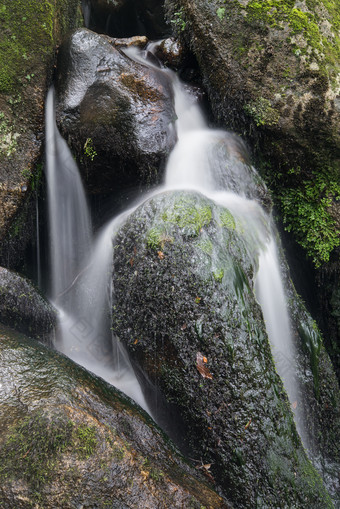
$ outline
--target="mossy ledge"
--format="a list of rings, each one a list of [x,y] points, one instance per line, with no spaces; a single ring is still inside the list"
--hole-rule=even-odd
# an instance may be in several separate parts
[[[31,191],[39,185],[41,167],[38,163],[41,156],[43,133],[43,124],[44,102],[48,83],[52,76],[56,48],[67,31],[81,23],[80,2],[76,0],[2,0],[0,7],[0,59],[1,63],[0,76],[0,233],[1,243],[12,243],[14,223],[22,216],[21,212],[31,198]]]

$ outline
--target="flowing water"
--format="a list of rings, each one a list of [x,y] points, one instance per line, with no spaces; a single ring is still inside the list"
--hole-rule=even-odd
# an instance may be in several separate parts
[[[46,106],[46,158],[50,237],[51,281],[50,299],[58,310],[59,321],[55,344],[56,348],[80,364],[117,387],[148,410],[146,403],[127,356],[123,348],[111,334],[110,325],[111,266],[113,253],[112,240],[115,231],[123,221],[124,214],[114,219],[93,239],[88,206],[77,166],[67,145],[58,131],[55,120],[54,92],[52,88],[48,94]]]
[[[134,208],[112,220],[95,239],[91,238],[91,228],[86,201],[77,168],[66,144],[58,132],[54,118],[53,91],[48,94],[46,119],[47,131],[47,169],[50,219],[52,276],[51,299],[58,308],[60,315],[59,335],[56,344],[59,349],[73,359],[118,387],[146,408],[145,402],[126,355],[116,339],[110,336],[110,287],[112,264],[112,239],[115,232]],[[173,86],[177,119],[175,123],[178,140],[168,160],[164,185],[157,190],[190,189],[199,191],[216,202],[228,208],[236,219],[242,223],[249,242],[249,250],[259,252],[259,266],[256,282],[256,294],[262,309],[278,370],[296,414],[296,420],[301,439],[306,442],[302,416],[296,403],[299,390],[295,374],[294,353],[290,324],[275,242],[275,229],[270,216],[259,203],[256,172],[248,163],[248,154],[242,142],[237,136],[221,130],[209,129],[193,94],[187,91],[173,71],[159,68],[145,60],[147,53],[130,47],[125,53],[131,58],[166,74]],[[148,47],[149,52],[154,49],[154,44]]]

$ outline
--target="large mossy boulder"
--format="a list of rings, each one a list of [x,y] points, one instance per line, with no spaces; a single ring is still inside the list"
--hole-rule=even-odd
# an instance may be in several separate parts
[[[0,59],[1,63],[0,76],[0,237],[1,241],[0,256],[2,265],[7,263],[10,250],[9,262],[11,266],[15,265],[14,260],[23,252],[31,230],[22,226],[29,222],[30,208],[27,204],[33,192],[37,187],[41,172],[37,165],[40,157],[43,138],[43,113],[47,83],[52,75],[55,48],[67,31],[79,24],[79,0],[32,0],[28,1],[16,0],[2,0],[0,8]]]
[[[160,170],[175,142],[173,123],[175,116],[172,99],[171,86],[164,74],[133,61],[115,46],[115,41],[105,36],[97,34],[86,29],[79,29],[73,33],[63,45],[59,52],[57,87],[58,104],[57,109],[57,121],[62,132],[69,142],[80,163],[80,167],[90,192],[105,193],[123,184],[131,186],[131,182],[155,183],[159,178]]]
[[[4,268],[0,267],[0,322],[28,335],[38,338],[43,338],[48,336],[52,331],[56,324],[57,318],[56,310],[47,302],[36,288],[32,284],[29,280],[15,273]]]
[[[340,268],[339,259],[340,247],[339,199],[340,193],[340,94],[339,75],[340,41],[339,37],[340,11],[336,1],[294,0],[268,0],[260,2],[253,0],[165,0],[167,17],[177,34],[196,57],[216,120],[219,124],[233,129],[247,137],[252,147],[258,164],[272,190],[286,228],[305,251],[296,262],[298,266],[306,255],[318,269],[314,276],[320,289],[315,297],[319,311],[318,321],[325,331],[326,343],[334,364],[340,374],[340,330],[338,312],[340,289]]]
[[[193,458],[201,462],[236,507],[283,507],[313,508],[332,507],[331,503],[320,478],[307,458],[296,431],[287,397],[275,368],[262,314],[254,294],[254,282],[261,245],[252,234],[253,226],[249,227],[227,209],[194,192],[169,192],[153,197],[138,208],[128,219],[115,238],[113,285],[113,331],[128,348],[146,387],[153,384],[181,417],[183,446]],[[254,203],[253,216],[257,209]]]
[[[37,343],[0,326],[0,377],[1,385],[0,408],[1,427],[0,438],[0,505],[5,509],[35,507],[53,508],[106,507],[125,509],[133,507],[153,508],[197,508],[226,509],[230,506],[201,480],[198,471],[186,464],[175,448],[154,424],[148,415],[120,392],[59,354],[49,350]]]

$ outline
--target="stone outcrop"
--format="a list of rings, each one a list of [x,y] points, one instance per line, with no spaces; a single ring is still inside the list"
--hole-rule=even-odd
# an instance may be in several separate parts
[[[59,507],[113,507],[119,509],[135,507],[142,507],[147,509],[176,507],[226,509],[230,506],[203,481],[198,471],[187,465],[175,448],[154,424],[148,415],[120,392],[102,380],[90,374],[66,358],[25,337],[17,335],[0,326],[0,377],[1,385],[0,408],[1,429],[0,436],[0,505],[5,509],[39,506],[48,509]]]
[[[42,170],[36,167],[40,158],[43,138],[43,114],[47,83],[52,73],[55,48],[67,31],[79,23],[79,5],[77,0],[62,0],[52,1],[48,0],[27,2],[20,0],[3,0],[0,10],[0,58],[1,62],[0,79],[0,237],[1,241],[0,256],[2,265],[6,262],[10,251],[11,265],[15,264],[13,258],[20,256],[26,244],[23,225],[28,221],[29,214],[27,205],[33,191],[37,187]],[[15,248],[11,251],[11,245],[16,243]],[[15,241],[20,235],[20,242]]]
[[[47,302],[36,288],[32,284],[29,280],[15,273],[4,268],[0,267],[0,322],[28,335],[38,338],[43,338],[48,336],[52,331],[56,324],[56,312],[52,306]]]
[[[308,460],[296,432],[288,400],[274,366],[262,313],[254,295],[254,280],[257,269],[260,246],[253,235],[252,227],[241,222],[228,210],[193,192],[167,192],[148,200],[131,215],[115,239],[113,286],[113,330],[129,350],[146,388],[150,385],[156,387],[174,410],[174,421],[181,422],[182,445],[190,455],[203,463],[236,507],[279,506],[284,498],[289,507],[331,507],[331,503],[319,477]],[[324,395],[329,403],[333,397]]]
[[[57,83],[58,107],[57,121],[62,132],[70,144],[80,163],[80,168],[89,191],[106,193],[120,186],[140,182],[153,184],[160,178],[160,170],[176,140],[173,124],[175,117],[172,100],[171,87],[166,78],[159,72],[134,61],[115,47],[115,41],[105,36],[97,34],[86,29],[79,29],[72,34],[62,47],[59,54]]]

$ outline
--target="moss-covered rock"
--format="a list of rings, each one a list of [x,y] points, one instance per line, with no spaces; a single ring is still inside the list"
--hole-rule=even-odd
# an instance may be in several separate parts
[[[27,0],[4,0],[0,7],[0,59],[1,63],[0,76],[0,238],[8,237],[8,230],[20,214],[20,209],[29,198],[32,187],[36,186],[39,173],[36,164],[40,156],[43,133],[43,108],[47,82],[52,75],[55,47],[67,31],[79,23],[79,0]]]
[[[267,171],[272,181],[276,181],[277,187],[300,188],[303,180],[312,181],[320,169],[326,171],[336,183],[340,175],[338,154],[340,145],[339,68],[339,37],[340,17],[336,2],[307,0],[299,3],[289,0],[244,1],[198,0],[193,1],[179,0],[175,2],[166,2],[168,17],[180,37],[186,42],[197,58],[216,118],[220,122],[246,135],[252,142],[259,160],[271,167]],[[319,238],[308,238],[308,228],[298,210],[286,223],[291,226],[300,242],[304,243],[309,254],[320,262],[327,261],[329,254],[340,239],[330,241],[320,224],[318,230]],[[329,184],[322,189],[324,197],[336,197]],[[288,171],[302,169],[303,177],[296,178]],[[323,242],[327,247],[324,253],[318,252],[317,245]],[[330,220],[331,213],[327,204],[322,204]]]
[[[56,325],[56,311],[52,307],[32,284],[29,280],[19,275],[4,268],[0,267],[0,322],[28,335],[39,338],[43,338],[48,336]]]
[[[286,507],[333,507],[321,480],[308,460],[296,431],[286,394],[275,369],[261,311],[255,298],[253,286],[261,244],[256,243],[251,231],[227,210],[195,192],[163,193],[147,201],[134,212],[120,230],[115,240],[113,287],[113,331],[128,347],[136,364],[144,370],[144,384],[154,384],[181,416],[183,446],[216,481],[237,507],[281,507],[283,500]]]
[[[211,103],[215,119],[219,124],[233,129],[248,139],[260,168],[272,190],[285,227],[303,248],[305,253],[318,269],[314,276],[321,289],[318,293],[319,322],[323,327],[327,347],[338,372],[340,374],[339,331],[334,316],[337,312],[333,291],[339,292],[340,269],[339,258],[340,249],[339,204],[340,158],[339,43],[340,12],[336,1],[253,0],[165,0],[167,17],[177,35],[196,56]],[[305,263],[303,258],[296,263]]]
[[[226,509],[230,506],[202,481],[198,471],[186,464],[175,448],[154,424],[148,415],[116,389],[90,374],[64,357],[28,339],[0,326],[0,379],[1,383],[0,410],[1,425],[0,442],[0,505],[5,509],[35,507],[50,509],[57,507],[74,508],[80,507],[117,508],[141,507],[149,509],[174,507]]]

